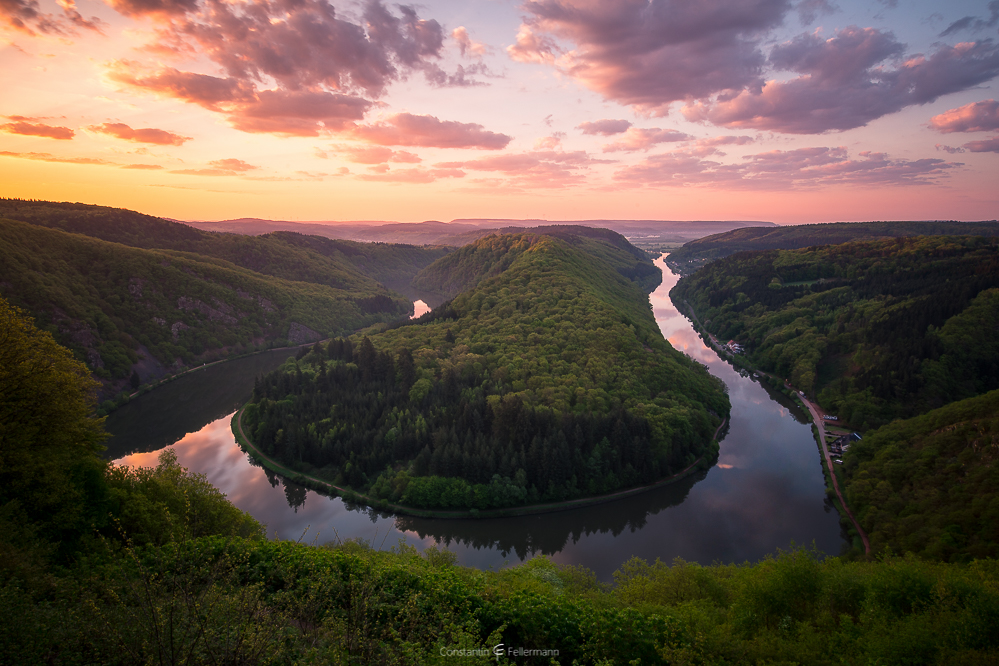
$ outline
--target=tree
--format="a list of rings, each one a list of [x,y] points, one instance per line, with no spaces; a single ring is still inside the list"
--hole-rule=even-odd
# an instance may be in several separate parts
[[[32,318],[0,298],[0,511],[4,520],[37,524],[42,538],[70,547],[102,519],[100,510],[106,490],[104,479],[105,462],[99,456],[105,434],[101,420],[93,416],[94,392],[97,385],[84,364],[74,359],[68,350],[58,345],[50,334],[34,327]]]

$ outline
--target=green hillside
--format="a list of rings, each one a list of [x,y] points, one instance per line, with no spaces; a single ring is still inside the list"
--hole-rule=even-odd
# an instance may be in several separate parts
[[[712,263],[678,283],[670,295],[683,312],[690,305],[707,329],[724,340],[734,339],[745,346],[747,359],[755,366],[789,380],[797,388],[817,397],[823,408],[858,429],[877,427],[897,418],[913,416],[958,399],[999,388],[999,337],[995,333],[999,312],[999,239],[982,237],[923,236],[885,241],[870,241],[804,249],[740,253]]]
[[[261,274],[301,282],[309,282],[357,293],[368,299],[363,306],[371,312],[395,313],[403,300],[386,288],[405,289],[416,272],[450,251],[444,248],[422,248],[404,245],[374,244],[307,236],[291,232],[280,232],[259,236],[206,232],[187,225],[127,210],[74,203],[63,203],[0,199],[0,218],[16,219],[32,224],[85,235],[138,248],[182,251],[222,260]]]
[[[802,550],[782,551],[755,564],[701,566],[677,559],[670,564],[629,559],[607,584],[585,569],[540,558],[492,572],[455,565],[455,555],[431,545],[422,552],[402,544],[385,551],[361,541],[332,542],[325,546],[266,539],[263,525],[236,508],[201,476],[181,468],[168,448],[155,468],[122,468],[100,458],[101,423],[90,415],[88,370],[0,298],[0,521],[0,664],[438,664],[577,664],[581,666],[622,666],[638,664],[854,664],[975,666],[999,662],[999,570],[994,559],[955,564],[886,557],[874,562],[845,562]]]
[[[552,236],[524,234],[485,238],[441,260],[423,277],[456,274],[451,289],[469,288],[419,320],[348,341],[336,340],[262,380],[243,418],[253,441],[266,453],[299,470],[321,476],[381,500],[426,509],[488,509],[589,496],[653,482],[713,456],[712,437],[729,405],[721,384],[696,363],[670,347],[655,324],[642,283],[626,278],[614,265],[584,248],[603,241],[584,236],[574,244]],[[599,252],[614,257],[622,250],[606,243]]]
[[[667,262],[674,271],[682,275],[689,275],[707,263],[743,251],[753,251],[806,248],[812,246],[837,244],[868,240],[925,235],[970,235],[999,236],[999,222],[910,221],[811,224],[777,227],[748,227],[704,237],[687,243],[669,255]]]
[[[913,552],[921,557],[949,561],[999,557],[999,436],[999,389],[983,395],[956,402],[918,417],[892,423],[867,434],[862,441],[853,444],[844,459],[848,479],[847,500],[867,532],[876,553],[888,548],[897,553]]]
[[[508,227],[499,233],[466,245],[447,257],[438,260],[418,273],[412,280],[413,286],[423,292],[434,294],[445,300],[473,287],[484,278],[496,276],[506,270],[529,245],[534,237],[542,235],[556,238],[607,263],[621,275],[636,282],[647,292],[653,291],[662,281],[661,273],[645,253],[631,245],[622,235],[609,230],[575,226],[553,225],[533,228],[528,231]]]
[[[0,295],[31,312],[58,341],[72,349],[105,384],[105,394],[116,392],[129,378],[141,356],[154,360],[161,371],[264,345],[307,342],[404,315],[410,304],[400,297],[388,298],[384,290],[349,292],[314,283],[290,281],[262,275],[220,260],[191,253],[140,249],[11,220],[0,220]],[[144,373],[156,370],[147,364]]]

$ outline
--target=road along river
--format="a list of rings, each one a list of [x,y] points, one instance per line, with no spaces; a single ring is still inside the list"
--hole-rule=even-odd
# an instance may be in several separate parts
[[[806,415],[787,399],[737,371],[706,346],[669,300],[668,292],[678,279],[659,259],[656,263],[663,270],[664,282],[650,297],[656,319],[669,343],[704,364],[727,384],[733,408],[717,466],[673,484],[609,503],[543,515],[482,520],[449,520],[397,517],[342,502],[292,484],[252,464],[236,444],[230,428],[230,416],[252,391],[253,377],[277,367],[291,354],[286,350],[236,360],[187,375],[130,402],[108,418],[109,456],[124,464],[153,466],[160,450],[172,444],[181,464],[205,476],[237,505],[267,525],[270,536],[321,543],[337,539],[362,538],[377,548],[389,548],[401,540],[421,548],[435,543],[455,551],[461,564],[492,569],[543,553],[560,563],[585,565],[606,581],[631,556],[668,561],[676,557],[703,563],[755,560],[794,543],[837,555],[845,545],[837,514],[826,499],[821,458]]]

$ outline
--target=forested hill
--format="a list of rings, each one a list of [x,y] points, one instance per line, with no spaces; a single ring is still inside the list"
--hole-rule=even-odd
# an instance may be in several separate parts
[[[703,566],[677,559],[670,563],[629,559],[614,575],[613,586],[599,581],[591,571],[540,557],[496,571],[457,566],[455,554],[431,545],[420,551],[404,544],[388,549],[377,543],[324,537],[325,546],[266,537],[267,528],[236,507],[201,475],[185,471],[170,448],[163,451],[155,468],[118,467],[99,456],[102,424],[93,417],[86,369],[0,298],[0,481],[0,662],[4,664],[434,664],[572,664],[580,666],[625,666],[631,664],[931,664],[968,666],[995,663],[999,655],[999,570],[992,559],[952,565],[889,556],[873,562],[847,562],[798,549],[769,556],[756,563]]]
[[[457,294],[472,288],[482,279],[498,275],[507,269],[520,254],[543,237],[552,236],[604,261],[621,275],[637,282],[642,289],[650,293],[662,282],[661,272],[645,253],[631,245],[624,237],[610,230],[573,226],[543,226],[528,231],[518,230],[491,236],[470,244],[428,266],[414,277],[413,286],[421,291],[436,294],[445,299],[453,298]]]
[[[104,396],[113,395],[123,388],[134,371],[139,382],[162,375],[165,371],[270,344],[302,343],[352,331],[375,322],[400,318],[411,308],[409,302],[368,281],[370,288],[347,291],[321,284],[298,282],[267,276],[210,257],[189,253],[141,249],[12,220],[0,220],[0,295],[31,313],[59,342],[72,349],[104,383]]]
[[[243,417],[248,434],[265,453],[300,471],[316,474],[377,499],[424,509],[493,509],[589,496],[654,482],[685,469],[699,459],[709,465],[714,456],[713,433],[730,407],[722,385],[701,366],[670,347],[655,324],[644,289],[598,255],[585,250],[586,242],[571,243],[557,237],[523,234],[482,239],[454,257],[473,286],[415,322],[350,340],[335,340],[269,376],[258,385]]]
[[[737,254],[710,264],[679,282],[670,295],[682,310],[691,305],[702,323],[715,335],[744,344],[748,361],[818,398],[823,408],[858,429],[872,428],[999,387],[999,337],[995,333],[999,319],[999,238],[925,236],[817,247],[801,250],[778,250]]]
[[[687,243],[669,255],[667,262],[674,271],[682,275],[689,275],[708,262],[742,251],[752,251],[805,248],[810,246],[839,244],[847,242],[924,235],[970,235],[999,236],[999,222],[911,221],[875,222],[814,224],[777,227],[748,227],[704,237]]]
[[[385,289],[406,290],[413,277],[418,271],[449,252],[452,248],[424,248],[407,245],[375,244],[308,236],[292,232],[280,232],[259,236],[207,232],[187,225],[128,210],[75,203],[0,199],[0,217],[89,236],[138,248],[177,250],[222,260],[259,273],[289,280],[314,283],[371,296],[380,294],[381,311],[394,313],[399,297]]]

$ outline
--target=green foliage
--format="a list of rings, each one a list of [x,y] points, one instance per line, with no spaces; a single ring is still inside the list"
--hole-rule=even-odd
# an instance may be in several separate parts
[[[999,386],[999,345],[992,329],[999,321],[999,244],[994,238],[926,236],[808,248],[801,250],[742,253],[723,259],[680,281],[670,294],[682,310],[688,302],[708,329],[723,339],[735,338],[745,346],[750,363],[789,380],[794,387],[817,396],[824,408],[855,428],[865,429],[880,426],[895,418],[908,417]]]
[[[101,521],[100,509],[104,499],[103,462],[98,456],[105,436],[100,420],[92,417],[93,392],[96,386],[84,365],[56,343],[50,334],[35,328],[29,315],[0,299],[0,525],[6,533],[10,525],[37,526],[40,539],[70,548]]]
[[[203,475],[190,473],[178,464],[175,453],[169,448],[160,453],[158,466],[154,468],[135,468],[111,465],[107,474],[109,511],[114,518],[114,527],[109,532],[112,537],[122,537],[137,545],[153,544],[160,545],[208,535],[239,537],[264,536],[263,527],[247,514],[233,506],[220,491],[210,484]]]
[[[999,395],[999,390],[957,402],[915,418],[894,422],[868,434],[844,456],[844,467],[849,476],[847,499],[868,535],[874,551],[913,552],[921,557],[950,561],[999,556],[999,469],[996,452],[999,447]]]
[[[812,224],[777,227],[746,227],[708,236],[688,242],[670,254],[666,262],[680,275],[689,275],[706,263],[744,251],[787,250],[862,241],[918,236],[974,235],[987,236],[999,236],[999,223],[994,221],[973,223],[950,221],[877,221],[873,222]]]
[[[424,276],[457,276],[443,287],[468,289],[421,318],[356,340],[335,340],[325,349],[313,350],[290,366],[261,380],[243,418],[247,432],[264,453],[299,471],[316,474],[383,500],[426,509],[492,509],[577,498],[650,483],[685,469],[711,450],[712,433],[729,407],[721,384],[696,363],[671,348],[659,332],[640,286],[597,255],[580,249],[602,241],[586,236],[577,244],[554,237],[523,234],[483,239],[435,263]],[[600,251],[625,260],[613,244]]]
[[[18,304],[36,315],[41,323],[103,379],[119,379],[123,387],[142,347],[163,366],[189,364],[223,350],[251,349],[268,341],[295,341],[342,332],[401,314],[409,306],[401,298],[391,302],[389,309],[368,306],[384,296],[378,290],[349,292],[318,284],[280,280],[198,255],[129,248],[113,243],[14,221],[1,221],[0,226],[0,252],[5,257],[0,269],[0,287]]]

